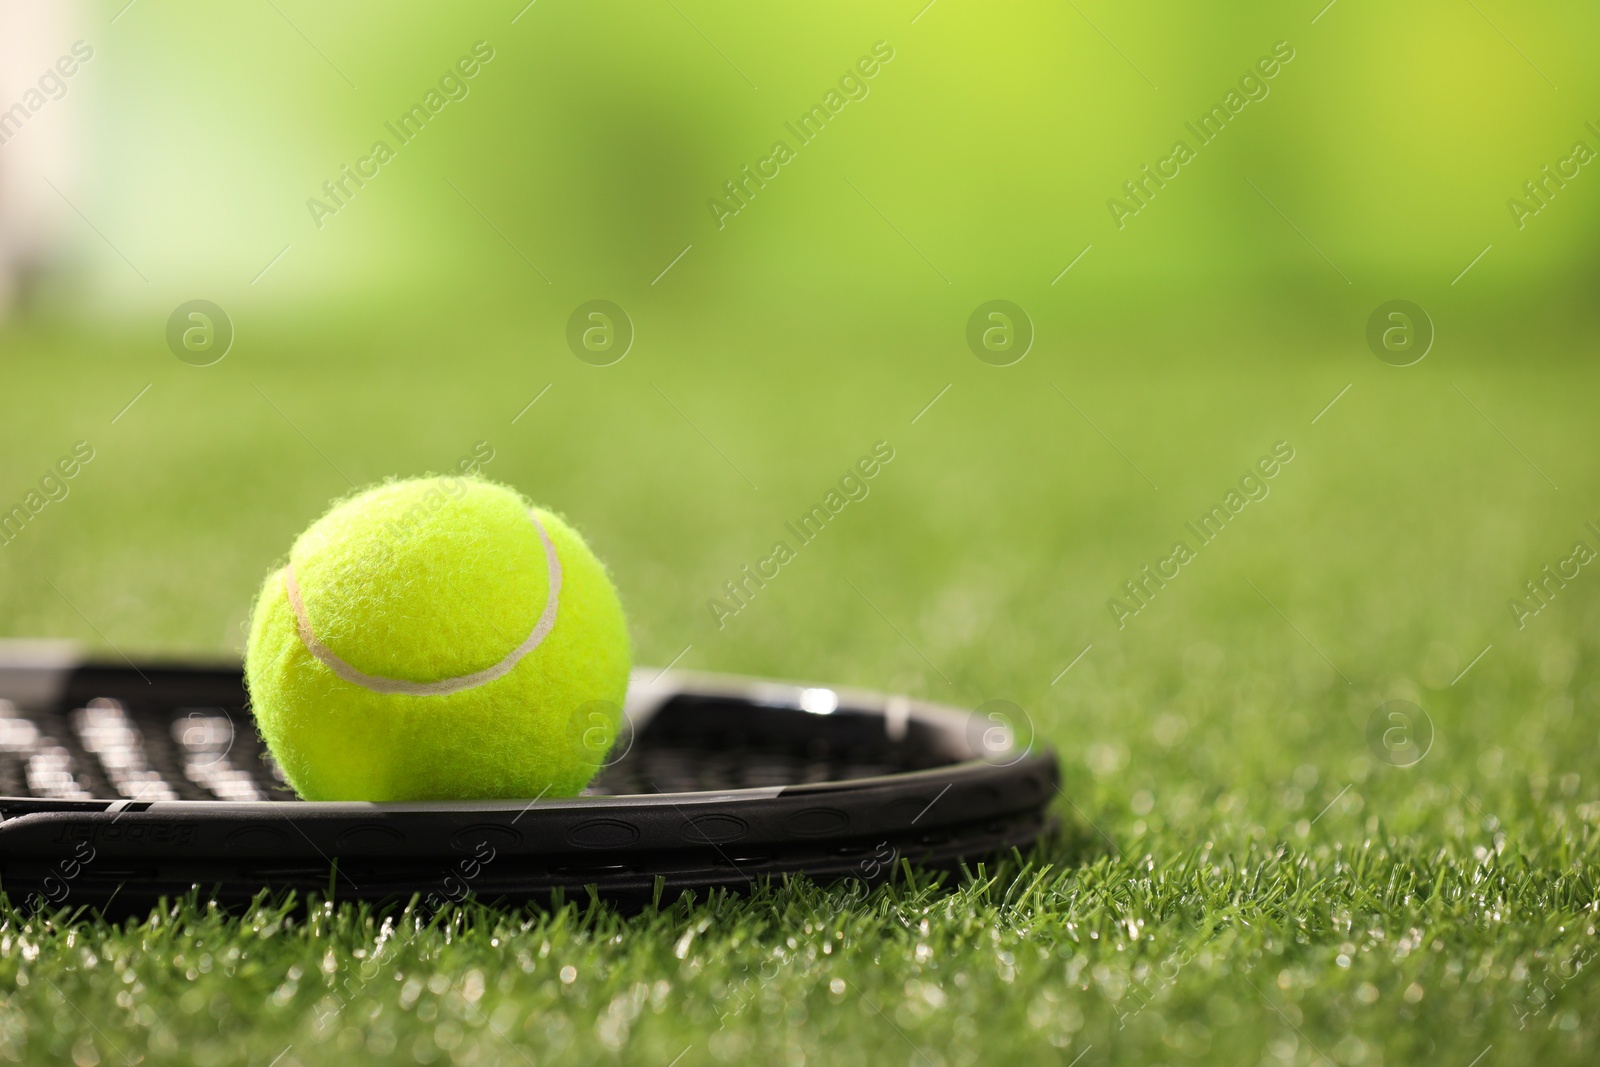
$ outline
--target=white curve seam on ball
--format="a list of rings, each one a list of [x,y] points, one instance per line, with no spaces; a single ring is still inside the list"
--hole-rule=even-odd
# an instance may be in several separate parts
[[[477,687],[500,678],[511,671],[522,658],[539,646],[555,625],[562,578],[562,568],[553,542],[535,514],[530,511],[529,516],[544,548],[548,567],[548,597],[542,613],[527,638],[500,662],[483,670],[434,682],[417,682],[367,674],[354,667],[322,644],[315,634],[305,608],[291,562],[285,569],[285,585],[300,639],[309,652],[344,680],[378,693],[416,695],[446,695]]]

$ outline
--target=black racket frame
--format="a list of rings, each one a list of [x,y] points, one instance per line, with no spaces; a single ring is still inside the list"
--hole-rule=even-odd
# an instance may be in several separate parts
[[[95,800],[0,795],[0,889],[16,904],[138,911],[193,891],[234,909],[266,890],[403,904],[414,897],[432,908],[463,899],[515,903],[596,895],[624,906],[722,887],[744,890],[761,881],[800,875],[825,883],[848,878],[874,883],[893,876],[903,862],[944,870],[1030,844],[1047,828],[1049,803],[1060,790],[1057,761],[1048,749],[1022,747],[1006,719],[863,690],[678,671],[636,670],[625,709],[628,729],[590,794],[568,799],[410,803],[302,802],[268,774],[238,665],[18,662],[14,656],[0,670],[0,698],[68,745]],[[250,767],[268,801],[118,797],[70,729],[66,716],[96,699],[115,701],[146,741],[152,765],[171,769],[171,723],[196,709],[221,710],[235,725],[236,761]],[[194,782],[180,781],[181,795],[197,795]]]

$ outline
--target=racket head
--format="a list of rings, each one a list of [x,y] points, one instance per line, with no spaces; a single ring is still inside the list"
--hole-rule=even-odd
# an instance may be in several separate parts
[[[692,889],[739,888],[791,876],[876,882],[892,876],[904,861],[944,869],[1033,842],[1043,831],[1060,782],[1053,753],[1024,744],[1004,716],[979,714],[867,690],[691,672],[639,670],[632,677],[621,730],[591,788],[575,798],[413,803],[304,802],[287,787],[253,727],[239,665],[81,663],[58,655],[21,656],[0,654],[0,885],[14,902],[137,909],[194,890],[226,906],[242,906],[264,889],[436,906],[469,898],[514,903],[593,893],[626,906]]]

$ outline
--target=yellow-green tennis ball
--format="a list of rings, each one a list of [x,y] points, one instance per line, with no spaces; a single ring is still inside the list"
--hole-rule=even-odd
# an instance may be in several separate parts
[[[268,747],[296,791],[305,799],[377,801],[575,796],[594,776],[619,726],[631,663],[625,621],[618,596],[602,564],[568,523],[507,488],[478,478],[449,477],[389,482],[339,502],[295,541],[286,565],[267,578],[255,606],[244,666],[253,710]]]

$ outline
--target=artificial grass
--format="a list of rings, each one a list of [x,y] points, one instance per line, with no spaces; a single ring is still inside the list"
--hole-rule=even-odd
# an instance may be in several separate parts
[[[538,914],[470,906],[433,916],[324,903],[307,914],[283,902],[224,917],[192,899],[126,928],[70,917],[8,918],[0,939],[9,994],[0,1030],[0,1055],[27,1062],[374,1063],[812,1062],[933,1064],[1061,1061],[1159,1063],[1468,1063],[1486,1051],[1500,1062],[1591,1063],[1597,992],[1593,982],[1595,862],[1542,871],[1521,859],[1397,840],[1305,845],[1271,840],[1225,848],[1210,844],[1157,862],[1149,852],[1075,859],[1050,849],[971,872],[948,889],[908,869],[898,884],[868,893],[798,885],[666,905],[627,919],[591,902]]]
[[[1082,338],[1071,351],[1045,345],[1013,369],[982,366],[962,349],[959,314],[876,326],[839,320],[830,336],[744,324],[716,337],[655,326],[656,343],[601,371],[497,324],[437,360],[444,336],[256,324],[213,373],[70,336],[11,335],[2,441],[20,488],[80,436],[95,440],[98,456],[0,557],[7,634],[80,636],[108,655],[235,652],[253,588],[300,528],[351,481],[447,468],[482,439],[497,452],[486,472],[573,517],[617,576],[643,661],[740,671],[898,689],[962,705],[1014,699],[1063,761],[1062,829],[1033,850],[943,880],[909,869],[884,889],[774,885],[746,899],[671,900],[632,918],[582,900],[552,913],[470,907],[436,916],[267,900],[248,917],[218,916],[199,897],[141,922],[111,927],[76,912],[0,918],[0,1058],[41,1063],[708,1063],[991,1063],[1441,1064],[1592,1063],[1597,1053],[1599,581],[1586,567],[1519,628],[1506,603],[1600,521],[1592,331],[1523,346],[1515,366],[1457,340],[1414,368],[1388,368],[1324,324],[1189,322],[1178,332]],[[784,572],[720,629],[705,603],[880,438],[896,458]],[[1107,606],[1280,439],[1296,457],[1121,628]],[[1368,738],[1373,717],[1392,699],[1425,709],[1433,744],[1412,766]],[[152,391],[113,425],[107,420],[150,380]]]

